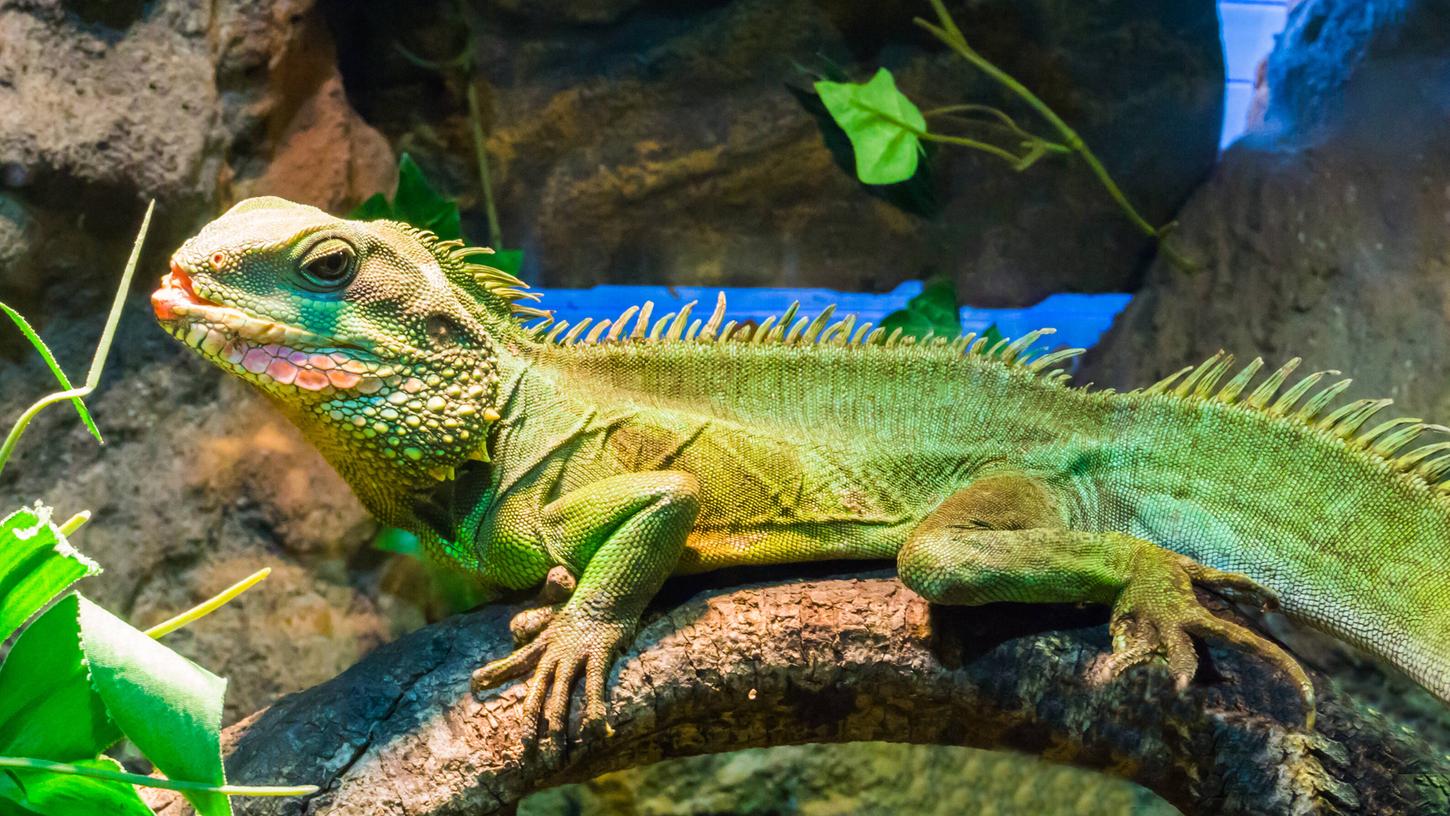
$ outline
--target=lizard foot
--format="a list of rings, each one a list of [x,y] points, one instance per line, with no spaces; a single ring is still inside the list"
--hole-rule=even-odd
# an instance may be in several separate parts
[[[509,626],[516,646],[523,646],[534,640],[548,625],[574,591],[576,584],[574,576],[561,566],[555,566],[548,574],[547,578],[536,599],[537,606],[520,612],[511,618]]]
[[[1187,687],[1197,671],[1198,657],[1190,636],[1213,637],[1248,650],[1280,669],[1294,682],[1304,704],[1306,729],[1312,730],[1315,717],[1315,691],[1311,680],[1296,660],[1277,645],[1242,626],[1217,617],[1200,604],[1194,592],[1194,584],[1269,608],[1275,605],[1273,594],[1244,576],[1207,567],[1180,555],[1155,548],[1141,550],[1135,557],[1130,581],[1118,596],[1113,606],[1109,629],[1113,639],[1113,653],[1102,658],[1092,670],[1089,679],[1100,683],[1110,681],[1130,668],[1164,658],[1179,690]]]
[[[605,720],[607,711],[605,693],[609,670],[619,650],[632,634],[633,627],[627,623],[601,620],[572,611],[566,607],[553,616],[552,620],[534,640],[506,657],[489,663],[474,672],[471,685],[475,693],[494,687],[505,681],[533,671],[524,705],[526,721],[537,726],[537,737],[557,750],[563,747],[572,691],[579,678],[583,676],[585,705],[582,729],[603,728],[607,736],[612,732]]]

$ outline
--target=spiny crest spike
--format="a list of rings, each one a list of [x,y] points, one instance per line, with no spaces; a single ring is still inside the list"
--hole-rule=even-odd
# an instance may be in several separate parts
[[[854,314],[848,314],[847,316],[827,327],[820,339],[821,344],[831,343],[835,345],[845,345],[850,338],[857,319]]]
[[[612,342],[618,339],[630,319],[640,308],[633,305],[624,310],[619,317],[615,319],[606,337],[607,341]]]
[[[695,318],[691,322],[689,327],[685,330],[684,339],[687,342],[694,342],[703,322],[700,318]]]
[[[1146,395],[1165,393],[1181,377],[1195,369],[1195,366],[1187,366],[1159,380],[1140,392],[1141,394]]]
[[[649,331],[648,339],[652,342],[656,342],[660,340],[665,329],[674,318],[675,313],[671,312],[666,314],[657,321]]]
[[[677,341],[682,339],[683,333],[688,323],[689,317],[692,310],[697,305],[698,301],[690,301],[683,307],[673,321],[669,325],[668,330],[663,338],[668,341]]]
[[[1450,450],[1450,442],[1439,442],[1418,447],[1396,458],[1393,463],[1395,467],[1403,471],[1409,471],[1414,469],[1426,460],[1436,455]]]
[[[782,339],[788,345],[796,343],[802,336],[807,326],[811,322],[809,317],[802,316],[796,320]],[[783,322],[780,326],[784,326]]]
[[[1213,395],[1218,384],[1224,374],[1231,369],[1234,363],[1234,355],[1225,353],[1211,369],[1205,372],[1198,382],[1193,393],[1194,398],[1207,399]]]
[[[1086,353],[1086,348],[1068,348],[1049,353],[1027,364],[1028,369],[1034,372],[1038,372],[1049,369],[1057,364]]]
[[[569,322],[566,320],[558,323],[549,331],[545,338],[545,342],[550,343],[556,343],[560,334],[569,326]]]
[[[752,338],[754,343],[759,344],[766,342],[767,337],[775,323],[776,317],[772,315],[765,318],[755,329]]]
[[[1191,394],[1199,382],[1205,375],[1214,370],[1227,354],[1222,349],[1192,370],[1185,379],[1178,384],[1173,393],[1181,397],[1186,397]]]
[[[791,303],[778,322],[779,326],[783,327],[791,325],[801,305],[799,299]]]
[[[1044,328],[1030,332],[1006,346],[1001,357],[1003,364],[1010,366],[1017,360],[1018,356],[1028,349],[1039,339],[1043,336],[1055,333],[1055,329],[1049,328]]]
[[[1331,432],[1343,439],[1349,439],[1375,414],[1392,404],[1394,400],[1386,399],[1363,399],[1346,404],[1319,421],[1319,427],[1331,430]]]
[[[598,343],[603,332],[610,326],[611,322],[608,318],[595,325],[595,326],[585,338],[585,344],[594,345]]]
[[[1256,357],[1227,383],[1217,396],[1218,401],[1228,404],[1233,404],[1262,367],[1264,363],[1262,357]]]
[[[821,332],[828,324],[835,311],[835,304],[830,304],[822,310],[820,314],[813,320],[809,324],[800,339],[802,343],[809,344],[814,343]]]
[[[1349,387],[1352,383],[1352,379],[1343,379],[1328,386],[1310,398],[1295,416],[1300,421],[1307,423],[1312,423],[1317,415],[1335,398]]]
[[[1290,375],[1302,362],[1302,358],[1294,357],[1277,370],[1257,388],[1250,395],[1245,401],[1245,405],[1262,410]]]
[[[1413,442],[1417,438],[1430,426],[1421,423],[1408,425],[1385,435],[1371,447],[1373,452],[1388,459],[1392,457],[1397,451]]]
[[[1280,416],[1288,414],[1299,400],[1313,387],[1326,376],[1337,375],[1338,371],[1327,370],[1315,372],[1306,376],[1285,391],[1270,407],[1268,411],[1271,415]]]
[[[563,344],[567,346],[574,344],[579,336],[585,329],[589,325],[593,322],[592,318],[586,317],[574,326],[564,337]]]
[[[647,300],[640,309],[636,324],[630,336],[630,340],[642,340],[649,328],[650,319],[654,304]]]
[[[699,338],[703,341],[714,339],[723,320],[726,307],[726,297],[723,290],[717,294],[716,306],[700,332]]]
[[[1423,422],[1421,418],[1401,417],[1386,421],[1370,429],[1355,440],[1356,444],[1360,446],[1368,446],[1381,436],[1398,428],[1408,425],[1415,425]]]

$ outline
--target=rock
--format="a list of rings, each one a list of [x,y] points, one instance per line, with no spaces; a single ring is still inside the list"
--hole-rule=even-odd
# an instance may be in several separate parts
[[[226,204],[243,195],[268,192],[343,210],[393,183],[394,167],[389,145],[353,112],[340,85],[329,34],[311,0],[261,4],[230,0],[209,4],[164,0],[155,3],[33,0],[0,6],[0,183],[34,215],[35,241],[46,248],[17,262],[0,283],[0,298],[33,305],[49,295],[100,301],[109,295],[115,258],[124,258],[146,198],[160,202],[147,262],[157,266],[171,249]],[[106,269],[106,276],[77,285],[76,270]]]
[[[976,71],[940,47],[910,22],[927,7],[898,3],[866,5],[812,0],[737,0],[683,8],[604,3],[603,22],[583,29],[570,19],[543,15],[524,22],[495,2],[478,11],[474,52],[491,130],[488,145],[506,245],[527,249],[526,278],[558,287],[635,282],[806,285],[876,290],[935,271],[953,273],[963,296],[978,304],[1026,303],[1059,290],[1112,290],[1132,287],[1150,250],[1083,166],[1055,159],[1018,176],[998,160],[955,148],[937,151],[932,161],[937,214],[913,215],[864,191],[828,151],[815,120],[785,86],[809,83],[795,65],[834,62],[863,79],[880,64],[894,69],[903,87],[928,106],[972,100],[1004,105],[1039,131],[1044,128]],[[1110,0],[1085,15],[1072,0],[975,0],[952,5],[977,47],[1036,90],[1079,129],[1151,221],[1165,222],[1214,162],[1221,110],[1222,70],[1215,5],[1207,0]],[[405,60],[396,45],[441,61],[463,50],[462,22],[440,5],[434,15],[382,4],[329,5],[333,29],[343,32],[343,75],[365,118],[414,155],[467,207],[474,240],[484,239],[465,105],[457,85]]]
[[[1307,0],[1298,7],[1269,61],[1271,130],[1241,140],[1184,209],[1177,238],[1186,253],[1205,263],[1203,271],[1190,275],[1160,262],[1153,266],[1145,286],[1089,358],[1079,379],[1121,387],[1143,384],[1224,348],[1246,359],[1258,354],[1273,362],[1303,355],[1308,370],[1333,367],[1357,378],[1347,397],[1393,396],[1400,412],[1442,420],[1450,417],[1450,359],[1441,352],[1450,341],[1450,189],[1450,131],[1445,79],[1450,73],[1450,32],[1444,4],[1430,1],[1371,6],[1346,0]]]
[[[309,2],[295,4],[286,18],[291,23],[283,30],[260,36],[261,45],[242,40],[234,47],[237,57],[250,67],[266,60],[267,75],[266,90],[243,109],[234,110],[235,126],[240,132],[256,131],[265,134],[266,147],[237,161],[231,186],[224,196],[228,204],[253,195],[276,195],[342,214],[375,192],[391,191],[396,181],[397,166],[391,147],[384,137],[361,119],[348,101],[339,72],[331,34]]]

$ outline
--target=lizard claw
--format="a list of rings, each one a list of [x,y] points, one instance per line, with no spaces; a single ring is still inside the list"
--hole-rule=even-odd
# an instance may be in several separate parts
[[[536,736],[541,745],[553,752],[561,751],[565,741],[572,692],[581,675],[584,681],[585,708],[582,719],[582,729],[602,729],[606,735],[613,733],[606,720],[607,710],[605,695],[608,673],[620,647],[627,641],[633,627],[626,624],[598,620],[562,609],[533,641],[504,658],[492,662],[474,672],[472,680],[473,691],[480,692],[533,669],[524,703],[526,721],[537,728]]]
[[[1242,626],[1219,618],[1200,605],[1192,589],[1195,583],[1245,599],[1272,605],[1273,595],[1244,576],[1212,569],[1179,555],[1157,550],[1144,550],[1135,561],[1132,577],[1115,602],[1109,627],[1113,640],[1113,653],[1100,659],[1090,672],[1089,679],[1097,684],[1110,681],[1129,669],[1161,658],[1166,662],[1179,691],[1187,687],[1197,671],[1198,657],[1190,636],[1213,637],[1248,650],[1280,669],[1294,682],[1305,707],[1305,730],[1313,730],[1315,715],[1315,692],[1313,683],[1296,660],[1276,644]]]

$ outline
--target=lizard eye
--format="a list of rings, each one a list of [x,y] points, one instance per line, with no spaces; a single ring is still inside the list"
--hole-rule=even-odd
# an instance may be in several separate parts
[[[356,272],[356,255],[351,245],[340,239],[333,238],[323,241],[309,251],[300,264],[301,273],[306,282],[312,286],[324,291],[339,289],[349,283]]]

